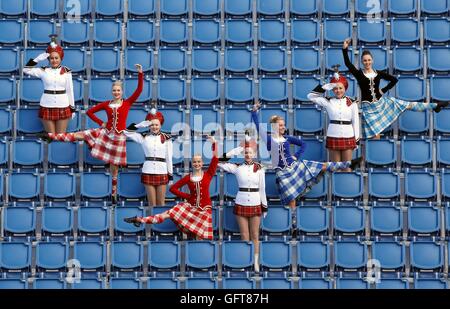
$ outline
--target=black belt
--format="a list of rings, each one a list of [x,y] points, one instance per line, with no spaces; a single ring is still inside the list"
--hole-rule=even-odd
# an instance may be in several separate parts
[[[350,125],[353,123],[350,121],[344,121],[334,120],[330,120],[331,125],[332,124],[346,125]]]
[[[58,95],[62,94],[66,94],[66,90],[44,90],[44,93],[47,94]]]
[[[162,162],[166,162],[166,159],[165,158],[151,157],[146,157],[145,160],[148,161],[155,161]]]
[[[259,188],[239,188],[239,191],[242,192],[259,192]]]

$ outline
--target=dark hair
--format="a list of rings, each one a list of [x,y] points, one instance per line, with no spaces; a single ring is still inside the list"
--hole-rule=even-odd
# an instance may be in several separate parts
[[[370,51],[368,50],[364,50],[362,53],[361,58],[362,58],[367,55],[369,55],[373,60],[373,57]]]

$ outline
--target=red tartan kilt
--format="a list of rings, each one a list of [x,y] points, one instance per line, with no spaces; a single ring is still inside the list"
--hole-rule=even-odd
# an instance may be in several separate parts
[[[169,215],[172,220],[182,232],[189,235],[193,235],[199,238],[204,239],[213,240],[212,217],[212,210],[210,206],[206,206],[203,210],[199,208],[193,207],[188,203],[181,202],[170,209],[168,212]]]
[[[356,147],[356,141],[354,137],[348,138],[343,138],[327,137],[326,140],[326,147],[327,149],[336,150],[344,150],[355,149]]]
[[[66,119],[71,118],[72,114],[70,107],[58,108],[54,108],[40,107],[38,115],[40,119],[45,120],[50,120],[54,121]]]
[[[82,131],[85,141],[91,149],[91,153],[92,157],[96,158],[110,164],[124,166],[127,164],[126,159],[126,137],[124,134],[118,133],[114,131],[109,132],[104,128],[96,128],[98,129],[93,129]]]
[[[233,211],[234,214],[240,216],[244,217],[248,217],[261,216],[262,214],[262,212],[261,205],[253,206],[244,206],[237,204],[235,204]]]
[[[155,186],[164,185],[168,184],[169,180],[168,175],[166,174],[148,174],[142,173],[141,177],[141,181],[144,185],[148,185]]]

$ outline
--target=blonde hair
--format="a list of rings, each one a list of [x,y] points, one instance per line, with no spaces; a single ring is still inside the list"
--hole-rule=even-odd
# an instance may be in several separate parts
[[[122,88],[123,90],[123,82],[120,80],[116,80],[118,81],[114,81],[112,85],[112,89],[113,88],[116,86],[118,86]]]
[[[280,116],[278,115],[273,115],[272,117],[271,115],[269,122],[272,124],[276,123],[281,120],[285,120]]]

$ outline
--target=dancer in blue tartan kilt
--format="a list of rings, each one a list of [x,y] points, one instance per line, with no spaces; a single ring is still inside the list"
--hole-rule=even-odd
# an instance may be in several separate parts
[[[344,169],[349,168],[353,169],[360,164],[362,158],[358,158],[351,161],[339,162],[321,162],[301,160],[300,157],[305,150],[305,144],[300,137],[285,135],[286,130],[284,118],[277,116],[272,116],[270,120],[273,133],[267,133],[263,125],[260,127],[258,116],[258,110],[261,104],[255,103],[252,113],[252,119],[255,124],[261,138],[266,144],[267,149],[270,153],[272,164],[276,170],[276,181],[283,204],[288,205],[292,208],[296,207],[296,198],[305,195],[314,185],[318,183],[326,172],[333,172]],[[301,148],[293,155],[290,153],[290,145],[296,145]]]
[[[348,49],[351,39],[348,39],[344,42],[342,51],[345,65],[356,79],[361,91],[361,102],[363,131],[365,138],[379,137],[379,135],[395,121],[401,113],[407,110],[419,111],[432,110],[438,113],[443,108],[448,106],[449,102],[428,103],[418,102],[410,102],[383,95],[395,86],[398,81],[397,78],[385,72],[373,69],[373,58],[370,52],[366,50],[362,53],[361,61],[364,68],[358,70],[351,62],[348,55]],[[389,81],[388,85],[383,88],[379,88],[381,79]]]

